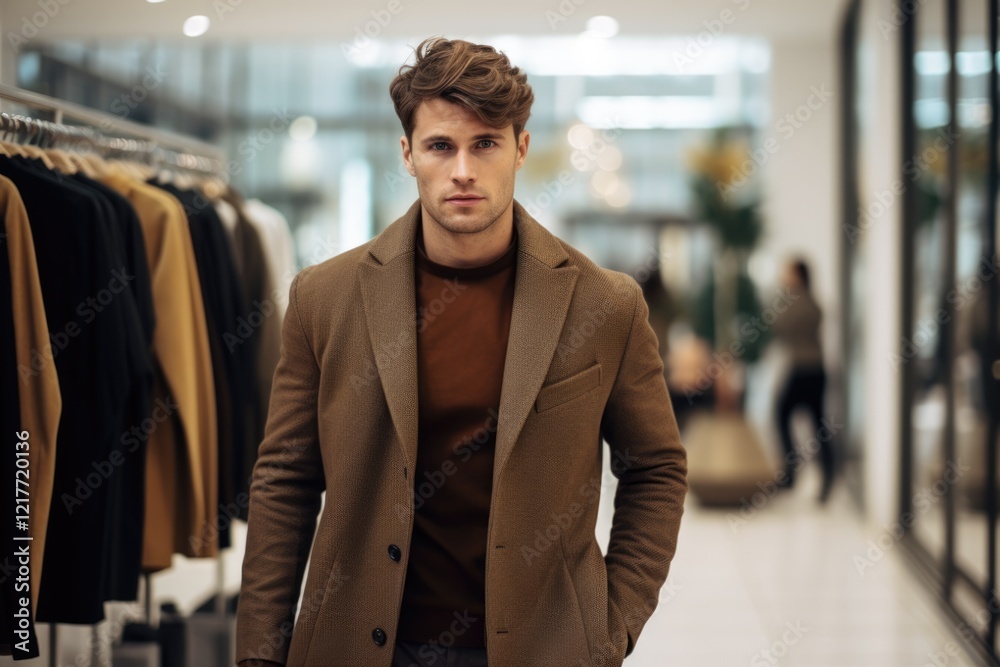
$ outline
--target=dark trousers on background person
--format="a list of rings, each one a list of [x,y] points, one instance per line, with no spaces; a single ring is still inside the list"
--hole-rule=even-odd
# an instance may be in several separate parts
[[[455,646],[447,648],[441,646],[401,640],[396,642],[391,667],[488,667],[487,658],[486,648],[457,647]]]
[[[821,368],[793,368],[779,399],[777,413],[778,425],[784,453],[784,468],[787,478],[782,485],[791,487],[794,482],[796,469],[801,466],[800,457],[796,452],[791,432],[792,416],[797,408],[806,406],[812,414],[814,427],[813,435],[819,443],[819,455],[823,473],[823,484],[821,498],[825,500],[833,480],[835,462],[831,435],[822,423],[823,400],[826,381],[825,369]]]

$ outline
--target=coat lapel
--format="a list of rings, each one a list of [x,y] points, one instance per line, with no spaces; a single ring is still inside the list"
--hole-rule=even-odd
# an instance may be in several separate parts
[[[557,239],[528,214],[515,199],[514,218],[518,239],[514,297],[498,415],[493,481],[495,485],[521,431],[547,373],[561,333],[579,272],[579,267],[562,265],[570,258]],[[369,255],[361,261],[360,284],[368,328],[374,351],[378,373],[395,429],[403,446],[405,459],[412,470],[417,457],[418,401],[414,267],[415,241],[421,211],[419,198],[405,214],[382,232],[369,246]]]

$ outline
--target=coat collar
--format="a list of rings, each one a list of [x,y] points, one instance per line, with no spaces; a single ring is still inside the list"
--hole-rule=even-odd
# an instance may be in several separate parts
[[[556,237],[530,216],[519,202],[513,201],[513,215],[518,237],[519,252],[524,251],[547,266],[553,268],[568,260],[569,256]],[[399,218],[374,239],[369,248],[370,255],[382,265],[388,264],[401,255],[415,252],[416,233],[421,221],[421,200],[417,199],[403,216]]]
[[[513,210],[518,239],[513,306],[498,415],[496,422],[496,445],[493,482],[495,487],[502,469],[516,442],[546,376],[558,343],[580,269],[567,263],[569,256],[558,239],[535,220],[514,199]],[[360,266],[359,278],[368,329],[380,382],[409,470],[414,470],[417,453],[418,411],[417,397],[416,306],[414,266],[416,233],[421,221],[421,202],[418,198],[405,214],[390,225],[372,241]]]

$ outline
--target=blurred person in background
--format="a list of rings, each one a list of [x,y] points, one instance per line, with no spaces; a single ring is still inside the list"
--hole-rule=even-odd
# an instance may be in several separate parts
[[[815,429],[813,434],[820,443],[819,453],[823,477],[819,500],[826,503],[834,479],[835,465],[832,439],[822,436],[828,430],[823,426],[822,417],[826,380],[820,336],[822,313],[811,292],[809,266],[803,258],[794,258],[786,263],[781,283],[788,292],[790,302],[784,312],[778,313],[772,325],[772,332],[788,352],[790,359],[790,368],[778,401],[776,413],[779,432],[784,453],[784,475],[779,478],[779,486],[790,488],[794,486],[797,471],[804,462],[797,452],[792,435],[792,418],[797,409],[804,407],[810,411]]]

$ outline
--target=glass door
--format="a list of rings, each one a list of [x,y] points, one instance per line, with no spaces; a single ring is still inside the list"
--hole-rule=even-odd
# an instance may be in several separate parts
[[[915,51],[912,56],[914,72],[914,99],[912,109],[914,129],[915,157],[910,158],[907,186],[915,198],[914,216],[906,222],[909,241],[912,245],[910,271],[904,283],[910,285],[910,302],[912,321],[905,330],[899,360],[911,398],[908,423],[912,466],[910,473],[911,493],[909,503],[919,498],[919,505],[914,512],[913,533],[938,567],[947,562],[947,487],[941,484],[947,461],[948,407],[949,394],[947,366],[947,292],[951,283],[947,242],[949,235],[949,209],[952,198],[948,172],[954,144],[948,85],[951,64],[947,35],[947,0],[928,0],[920,6],[916,21]]]
[[[969,645],[1000,664],[996,630],[1000,607],[996,594],[997,544],[998,422],[1000,418],[1000,282],[997,261],[998,149],[998,35],[1000,31],[1000,0],[926,0],[903,29],[904,173],[908,185],[904,200],[902,326],[902,479],[900,501],[902,516],[913,518],[906,542],[942,597],[961,621],[956,628]]]

